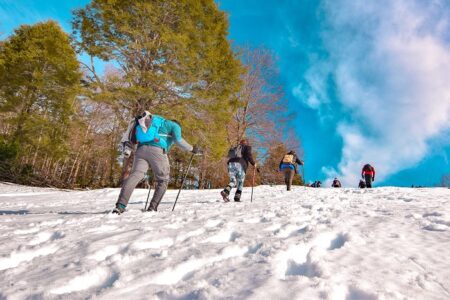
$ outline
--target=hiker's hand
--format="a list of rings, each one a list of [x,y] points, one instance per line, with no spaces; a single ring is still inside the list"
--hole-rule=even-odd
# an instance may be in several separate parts
[[[131,143],[132,142],[127,141],[125,142],[124,142],[122,146],[123,148],[122,147],[122,152],[125,158],[126,156],[126,158],[130,157],[133,149],[133,147]]]
[[[193,148],[192,153],[195,154],[201,154],[202,151],[198,145],[194,145]]]

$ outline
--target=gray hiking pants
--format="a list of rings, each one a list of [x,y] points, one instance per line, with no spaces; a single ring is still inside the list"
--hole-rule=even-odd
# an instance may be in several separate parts
[[[292,183],[295,173],[295,171],[289,168],[288,168],[283,169],[283,170],[285,181],[286,186],[288,191],[291,190]]]
[[[128,178],[125,179],[117,202],[123,204],[126,206],[128,203],[132,193],[138,183],[144,178],[145,174],[150,166],[152,170],[156,183],[156,187],[149,208],[156,210],[166,191],[170,177],[170,167],[168,157],[161,148],[147,145],[139,146],[136,152],[131,173]]]

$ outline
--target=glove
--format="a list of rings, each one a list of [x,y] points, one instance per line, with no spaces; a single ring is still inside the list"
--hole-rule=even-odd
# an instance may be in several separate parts
[[[200,154],[202,152],[198,145],[194,145],[193,148],[192,153],[195,154]]]
[[[373,176],[372,181],[375,181],[375,178]]]
[[[133,146],[131,142],[129,141],[127,141],[123,143],[122,148],[123,146],[122,151],[123,154],[126,158],[130,157],[131,154],[133,150]]]
[[[258,168],[256,168],[256,170],[259,174],[260,173],[260,169]]]

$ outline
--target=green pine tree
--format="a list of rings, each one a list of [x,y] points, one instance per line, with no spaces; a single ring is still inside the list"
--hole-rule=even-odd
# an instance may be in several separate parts
[[[67,143],[67,129],[81,76],[75,52],[70,43],[69,37],[64,33],[58,24],[52,21],[48,21],[31,26],[23,25],[17,29],[2,45],[0,49],[0,113],[5,123],[1,133],[2,147],[8,155],[8,163],[16,159],[16,166],[20,167],[24,173],[31,173],[36,162],[42,154],[56,156],[65,155]],[[22,163],[18,165],[19,159]]]
[[[94,64],[84,66],[89,71],[86,79],[94,92],[91,97],[109,103],[117,109],[121,116],[133,117],[145,110],[178,120],[182,124],[183,132],[189,142],[199,143],[206,148],[207,159],[217,160],[226,150],[226,125],[229,121],[229,116],[236,108],[236,95],[241,83],[240,76],[243,70],[227,39],[228,31],[228,22],[225,13],[219,10],[217,4],[212,0],[93,0],[89,5],[74,12],[73,28],[75,45],[78,51],[105,61],[111,61],[117,70],[104,77],[97,75]]]
[[[73,25],[77,50],[106,61],[113,61],[120,67],[117,76],[121,83],[114,85],[114,95],[109,95],[133,114],[139,113],[146,109],[164,110],[168,112],[181,110],[184,106],[199,106],[206,109],[214,109],[213,103],[220,102],[225,109],[229,106],[232,94],[238,90],[240,67],[239,62],[231,50],[227,35],[228,22],[224,13],[218,10],[217,6],[213,0],[137,0],[133,1],[115,0],[94,0],[83,9],[76,10]],[[107,89],[91,65],[89,79],[102,88]],[[181,112],[172,114],[183,116]]]

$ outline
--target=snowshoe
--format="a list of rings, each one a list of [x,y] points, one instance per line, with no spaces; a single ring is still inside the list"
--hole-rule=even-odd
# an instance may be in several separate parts
[[[117,205],[116,203],[116,208],[114,208],[112,212],[113,214],[117,214],[119,215],[123,213],[124,211],[125,213],[126,206],[120,203],[118,203]]]
[[[234,197],[234,202],[241,202],[240,198],[241,198],[242,191],[238,190],[237,192],[236,190],[236,193]]]
[[[224,190],[222,191],[220,192],[222,193],[220,193],[222,197],[224,202],[228,202],[230,201],[229,198],[229,194],[225,192],[227,191]]]
[[[144,212],[156,212],[157,210],[152,207],[150,207]]]

